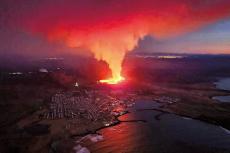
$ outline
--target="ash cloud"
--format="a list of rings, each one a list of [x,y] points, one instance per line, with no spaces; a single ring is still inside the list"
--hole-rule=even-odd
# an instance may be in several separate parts
[[[120,77],[121,68],[123,59],[126,53],[133,50],[138,44],[138,41],[147,35],[151,35],[158,39],[166,38],[191,31],[214,22],[223,18],[230,16],[230,0],[209,1],[201,0],[167,0],[163,1],[153,0],[67,0],[58,0],[54,1],[50,0],[33,0],[29,1],[3,0],[1,10],[2,15],[0,20],[4,22],[1,26],[6,26],[16,29],[20,29],[34,35],[41,35],[50,41],[59,41],[63,42],[69,47],[75,48],[80,47],[92,52],[96,59],[106,61],[113,73],[113,77]]]

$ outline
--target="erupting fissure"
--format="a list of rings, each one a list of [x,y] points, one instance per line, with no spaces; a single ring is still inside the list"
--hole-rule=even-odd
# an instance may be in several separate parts
[[[101,83],[113,84],[117,84],[124,80],[125,80],[125,78],[121,76],[117,76],[119,77],[114,77],[107,79],[98,81]]]
[[[144,36],[143,32],[137,30],[136,32],[125,31],[129,25],[122,26],[124,27],[114,28],[111,30],[104,30],[101,32],[96,32],[92,34],[88,35],[88,36],[87,40],[91,40],[86,45],[93,54],[96,59],[105,61],[108,65],[108,66],[111,71],[111,78],[100,80],[99,79],[99,83],[116,84],[121,82],[126,79],[121,75],[122,71],[122,64],[126,54],[130,51],[133,50],[138,43],[138,40]]]

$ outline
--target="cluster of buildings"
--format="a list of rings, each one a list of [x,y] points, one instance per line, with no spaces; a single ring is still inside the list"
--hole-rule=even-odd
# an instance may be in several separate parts
[[[100,93],[97,91],[90,91],[84,90],[86,91],[81,91],[57,93],[56,94],[52,96],[51,101],[49,105],[48,111],[47,111],[43,114],[43,118],[48,119],[60,119],[64,118],[71,119],[75,119],[86,118],[93,121],[105,118],[109,115],[120,114],[125,109],[126,105],[123,100],[120,100],[109,95]]]
[[[75,107],[73,106],[77,104],[76,103],[74,100],[67,98],[64,94],[58,93],[51,98],[51,103],[49,105],[49,111],[47,111],[44,115],[45,118],[48,119],[58,119],[66,117],[67,118],[75,118],[77,115],[73,108]]]

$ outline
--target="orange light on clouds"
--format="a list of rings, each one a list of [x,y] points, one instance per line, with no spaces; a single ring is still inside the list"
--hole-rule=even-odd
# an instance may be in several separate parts
[[[130,20],[128,21],[119,23],[115,23],[117,27],[109,27],[112,25],[100,25],[103,27],[97,28],[93,28],[86,32],[84,31],[75,31],[70,35],[67,36],[64,40],[68,46],[73,47],[77,47],[82,46],[90,50],[94,55],[97,60],[101,60],[105,61],[108,65],[112,73],[112,77],[107,79],[99,81],[102,83],[115,84],[125,79],[121,75],[122,67],[122,63],[126,53],[130,51],[136,47],[139,39],[143,38],[145,36],[145,32],[141,30],[144,29],[140,27],[140,31],[136,26],[138,25],[133,23],[135,22]],[[60,34],[60,31],[51,33],[51,37],[57,38],[56,34]]]
[[[156,0],[112,0],[106,1],[84,0],[58,1],[54,3],[52,0],[45,1],[42,1],[33,8],[34,14],[25,12],[19,19],[25,29],[37,34],[38,33],[42,34],[51,40],[62,41],[70,47],[76,48],[81,47],[91,51],[96,59],[107,62],[112,72],[112,77],[99,82],[113,84],[125,80],[121,75],[123,59],[128,52],[133,50],[138,45],[138,41],[148,34],[156,38],[164,38],[177,35],[182,33],[189,32],[200,27],[229,16],[230,2],[229,0],[212,1],[208,2],[201,0],[173,0],[175,1],[169,0],[162,1]]]

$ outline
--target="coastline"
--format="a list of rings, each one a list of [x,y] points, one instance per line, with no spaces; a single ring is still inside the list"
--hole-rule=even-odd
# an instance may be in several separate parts
[[[159,109],[154,108],[144,109],[135,109],[131,108],[134,109],[128,113],[133,113],[143,111],[153,111],[163,113],[162,115],[167,114],[176,115],[178,117],[185,118],[183,119],[188,120],[199,121],[211,126],[213,125],[217,128],[219,128],[228,134],[229,134],[229,130],[221,126],[217,123],[213,122],[209,120],[205,120],[204,118],[195,118],[188,116],[179,114],[172,112],[166,111]],[[93,133],[99,135],[103,137],[103,131],[102,133],[100,132],[99,131],[108,128],[112,128],[110,127],[118,125],[122,123],[132,122],[134,124],[142,122],[149,122],[144,120],[139,119],[137,120],[134,119],[122,120],[118,118],[124,116],[122,115],[121,115],[117,117],[118,123],[110,126],[99,128],[101,129],[97,129],[95,133]],[[90,147],[93,143],[97,143],[98,142],[84,143],[84,142],[82,143],[76,144],[82,146],[82,148],[86,148],[90,150],[92,148],[88,148],[88,146]],[[84,136],[84,137],[88,137],[86,136],[92,134],[92,133],[89,133]],[[101,141],[103,141],[102,139]]]

